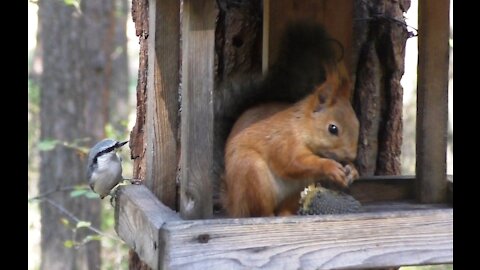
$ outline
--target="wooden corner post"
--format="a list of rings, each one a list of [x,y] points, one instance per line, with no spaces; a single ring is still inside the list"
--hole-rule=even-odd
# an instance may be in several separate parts
[[[147,98],[146,125],[146,171],[145,184],[165,205],[175,210],[176,206],[176,180],[178,161],[178,116],[179,104],[178,99],[179,77],[179,51],[180,5],[178,0],[161,0],[157,1],[149,1],[149,21],[148,54]]]
[[[215,24],[217,11],[214,0],[185,0],[183,4],[182,27],[181,31],[182,43],[181,116],[181,140],[180,177],[180,211],[182,218],[189,219],[210,218],[213,212],[212,193],[213,137],[213,105]]]
[[[418,62],[417,116],[416,149],[417,198],[423,203],[431,203],[446,202],[447,198],[446,159],[448,112],[448,80],[449,58],[449,12],[450,0],[431,1],[427,0],[420,0],[418,7],[419,11]]]

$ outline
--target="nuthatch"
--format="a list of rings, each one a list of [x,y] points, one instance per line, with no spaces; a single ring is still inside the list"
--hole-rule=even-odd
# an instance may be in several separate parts
[[[128,141],[119,142],[111,139],[104,139],[93,146],[90,151],[88,156],[87,173],[87,177],[90,187],[95,193],[99,194],[101,199],[108,195],[113,188],[123,180],[122,173],[121,158],[117,155],[116,150],[126,144]]]

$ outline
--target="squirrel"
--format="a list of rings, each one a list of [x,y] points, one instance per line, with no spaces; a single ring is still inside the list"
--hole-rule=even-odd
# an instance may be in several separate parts
[[[335,42],[321,25],[307,22],[298,22],[289,25],[282,40],[279,56],[266,75],[258,84],[245,86],[238,94],[244,94],[242,99],[235,99],[230,116],[242,113],[234,123],[226,141],[224,155],[225,169],[220,197],[224,208],[230,217],[248,217],[297,214],[301,190],[313,183],[341,188],[347,188],[359,175],[352,162],[356,159],[359,128],[359,123],[351,104],[351,85],[345,68],[334,47]]]

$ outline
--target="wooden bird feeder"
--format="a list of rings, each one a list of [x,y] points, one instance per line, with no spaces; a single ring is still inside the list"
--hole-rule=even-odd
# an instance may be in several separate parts
[[[131,185],[120,188],[116,201],[115,216],[117,234],[153,269],[348,269],[448,263],[453,263],[453,176],[447,177],[446,172],[449,11],[449,0],[419,1],[419,44],[416,158],[416,176],[378,176],[360,179],[351,186],[351,194],[365,206],[361,213],[338,215],[249,218],[227,218],[213,215],[212,183],[214,135],[213,92],[214,86],[215,22],[218,11],[215,0],[184,0],[180,18],[180,0],[150,0],[148,5],[147,70],[146,105],[143,143],[145,158],[143,165],[145,185]],[[307,16],[322,22],[345,47],[345,61],[351,61],[354,1],[346,0],[263,0],[263,70],[267,69],[278,48],[278,40],[288,21]]]

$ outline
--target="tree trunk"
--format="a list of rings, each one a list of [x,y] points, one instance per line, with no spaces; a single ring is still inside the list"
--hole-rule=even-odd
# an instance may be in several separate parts
[[[112,24],[114,28],[113,45],[111,57],[112,59],[112,67],[110,79],[110,94],[109,103],[110,107],[109,114],[109,123],[112,124],[115,131],[120,134],[126,134],[128,127],[128,118],[130,113],[129,98],[129,78],[128,61],[127,38],[126,33],[127,29],[127,21],[130,3],[126,0],[114,0],[113,13],[113,20]]]
[[[113,0],[98,1],[94,0],[79,1],[72,5],[67,5],[62,1],[47,0],[39,2],[39,43],[42,49],[42,70],[40,78],[40,110],[41,128],[40,141],[53,139],[63,142],[73,143],[77,142],[80,146],[89,147],[104,136],[104,127],[108,119],[110,80],[112,69],[111,55],[113,50]],[[100,269],[100,242],[91,241],[77,249],[64,247],[65,241],[72,240],[79,242],[92,233],[87,228],[78,228],[74,234],[75,222],[71,219],[66,227],[60,220],[69,218],[45,200],[40,204],[42,225],[41,234],[41,269]],[[86,184],[86,155],[75,149],[58,144],[53,150],[41,152],[39,193],[43,193],[59,187]],[[101,209],[99,200],[82,197],[71,198],[69,194],[59,192],[49,196],[50,199],[63,207],[81,220],[88,221],[95,227],[100,227],[100,213]]]
[[[136,95],[137,99],[136,116],[136,121],[130,135],[130,139],[131,157],[134,161],[133,168],[133,178],[138,179],[145,179],[146,171],[145,164],[146,166],[146,147],[145,143],[147,139],[145,131],[147,102],[147,81],[148,59],[148,45],[147,40],[149,33],[149,24],[148,8],[149,4],[148,0],[132,0],[132,18],[135,24],[136,35],[139,37],[140,50],[139,55],[138,78]],[[129,252],[129,269],[142,270],[147,270],[151,268],[141,261],[136,253],[132,249]]]
[[[404,70],[405,47],[408,34],[405,24],[403,13],[407,11],[410,5],[410,0],[395,1],[385,0],[377,0],[373,1],[356,1],[355,5],[354,56],[356,65],[356,80],[354,100],[355,109],[360,120],[359,146],[357,160],[357,165],[360,175],[364,176],[373,175],[397,175],[401,173],[400,159],[402,139],[402,115],[403,89],[400,83]]]

